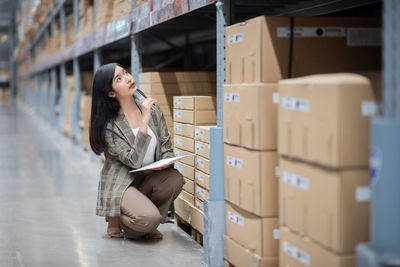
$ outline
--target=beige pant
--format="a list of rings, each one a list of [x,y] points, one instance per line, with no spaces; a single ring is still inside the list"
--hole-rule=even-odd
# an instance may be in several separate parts
[[[170,205],[177,197],[181,191],[184,181],[183,177],[175,168],[170,168],[164,170],[141,174],[137,176],[131,186],[124,193],[121,204],[121,214],[120,218],[121,226],[125,233],[125,236],[129,238],[135,238],[151,232],[157,229],[158,225],[165,221]]]

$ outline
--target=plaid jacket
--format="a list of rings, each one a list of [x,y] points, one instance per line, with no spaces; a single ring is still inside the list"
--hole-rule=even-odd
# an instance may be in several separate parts
[[[96,214],[100,216],[120,216],[120,205],[122,197],[125,191],[135,178],[135,173],[129,173],[130,170],[141,167],[145,155],[151,139],[149,135],[138,131],[137,135],[135,136],[122,110],[120,110],[118,116],[107,124],[105,136],[106,143],[105,156],[106,160],[101,171],[101,175],[98,187],[98,196],[97,201]],[[157,142],[155,156],[155,161],[166,158],[174,157],[170,134],[167,127],[163,113],[159,106],[153,104],[149,126],[152,130],[157,138]],[[135,98],[136,103],[141,107],[141,102]]]

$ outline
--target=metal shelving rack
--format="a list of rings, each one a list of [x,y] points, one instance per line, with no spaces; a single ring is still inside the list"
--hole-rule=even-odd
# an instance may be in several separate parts
[[[64,97],[65,93],[68,61],[72,61],[76,93],[80,92],[80,64],[77,58],[89,52],[93,53],[93,71],[97,70],[103,61],[102,49],[111,43],[129,38],[132,70],[135,80],[139,82],[138,75],[142,70],[139,34],[197,9],[202,9],[215,4],[215,16],[217,59],[216,63],[217,79],[217,127],[211,130],[210,189],[210,198],[204,201],[204,254],[203,263],[207,266],[223,266],[223,258],[222,235],[225,231],[224,170],[222,127],[222,88],[225,78],[225,26],[260,15],[289,15],[294,16],[305,15],[310,16],[330,14],[336,12],[350,12],[356,8],[362,8],[368,5],[381,4],[380,0],[332,0],[328,1],[316,0],[281,0],[259,1],[233,0],[187,0],[183,1],[163,0],[164,5],[154,6],[149,3],[135,8],[137,1],[133,0],[131,13],[97,30],[91,35],[75,43],[43,63],[30,70],[24,77],[19,77],[19,84],[25,91],[25,101],[38,107],[43,106],[44,92],[48,92],[50,110],[47,115],[54,127],[60,127],[63,123]],[[400,188],[400,179],[396,179],[400,169],[398,162],[400,147],[399,139],[400,133],[400,81],[397,73],[400,62],[399,44],[400,45],[400,4],[395,0],[384,0],[384,74],[384,110],[382,118],[374,120],[372,124],[372,162],[377,175],[372,182],[371,217],[371,243],[367,245],[360,245],[357,250],[359,266],[400,266],[400,212],[394,203],[400,203],[400,196],[397,192]],[[32,51],[49,25],[53,25],[55,16],[59,14],[61,34],[66,31],[65,3],[72,1],[58,0],[26,50]],[[73,105],[74,113],[73,132],[79,143],[78,119],[79,113],[79,97]],[[54,113],[58,78],[60,81],[60,114],[57,122]],[[36,82],[43,93],[29,95],[29,82]],[[79,0],[73,0],[73,11],[75,15],[75,33],[78,28],[78,13]],[[94,0],[95,14],[99,3]],[[57,67],[59,67],[59,77],[57,77]]]

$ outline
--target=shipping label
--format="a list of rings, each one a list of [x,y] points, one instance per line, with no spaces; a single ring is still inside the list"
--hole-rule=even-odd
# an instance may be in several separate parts
[[[238,34],[233,34],[228,36],[227,39],[227,43],[228,45],[238,43],[243,42],[244,38],[244,34],[242,33],[236,33]]]
[[[174,105],[182,105],[182,98],[178,97],[179,98],[175,98],[174,101]]]
[[[205,151],[205,148],[203,144],[197,143],[196,142],[195,147],[196,151],[203,152]]]
[[[273,229],[273,238],[276,239],[280,239],[280,230],[278,229]]]
[[[234,223],[238,224],[238,225],[243,227],[244,225],[244,218],[230,211],[228,211],[228,219]]]
[[[376,102],[372,101],[362,101],[361,108],[361,112],[363,116],[372,116],[377,114],[378,110],[378,106]]]
[[[200,200],[196,199],[195,204],[196,202],[196,207],[200,209],[202,211],[204,211],[204,205]]]
[[[359,202],[366,202],[370,201],[371,195],[371,190],[369,186],[360,186],[356,188],[356,195],[355,193],[356,201]]]
[[[201,158],[196,158],[196,165],[197,165],[204,168],[205,166],[204,160],[200,159]]]
[[[201,129],[197,129],[196,127],[195,132],[195,136],[200,137],[204,137],[204,131]]]
[[[240,159],[229,156],[228,155],[226,159],[227,161],[227,165],[230,166],[238,168],[242,168],[242,160]]]
[[[203,189],[198,186],[196,186],[196,193],[204,198],[205,198],[205,191]]]
[[[240,101],[240,93],[225,93],[224,96],[224,102],[237,103],[241,102]]]
[[[201,173],[197,172],[195,172],[195,179],[200,182],[204,183],[204,177]]]
[[[179,157],[183,155],[184,154],[180,151],[175,150],[174,153],[176,157]]]
[[[344,27],[294,27],[293,30],[293,37],[313,37],[317,38],[324,37],[345,37],[346,35],[346,31]],[[277,30],[277,36],[281,38],[289,38],[291,34],[291,31],[290,27],[278,27]]]
[[[283,241],[283,252],[289,255],[300,262],[307,266],[310,266],[310,258],[309,254],[299,249],[293,245],[286,241]]]
[[[280,97],[279,93],[273,93],[273,101],[271,101],[275,104],[278,104],[280,101]]]
[[[177,132],[182,132],[182,125],[178,124],[174,124],[174,131]]]
[[[182,112],[180,111],[174,111],[174,118],[182,118]]]
[[[285,171],[283,173],[283,182],[290,185],[301,189],[305,191],[309,191],[310,184],[308,178],[295,174]]]
[[[182,139],[178,137],[174,137],[174,143],[181,146],[183,145],[183,143]]]
[[[310,108],[309,100],[300,98],[290,97],[285,96],[283,97],[282,98],[282,108],[299,111],[304,112],[309,112]]]

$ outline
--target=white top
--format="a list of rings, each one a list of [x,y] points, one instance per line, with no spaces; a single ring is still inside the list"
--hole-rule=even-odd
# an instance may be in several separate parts
[[[154,133],[149,126],[148,126],[147,130],[149,135],[151,136],[151,139],[147,150],[144,158],[142,166],[144,166],[154,162],[155,152],[157,141],[157,139]],[[135,136],[136,136],[139,130],[139,128],[132,128],[132,130]]]

